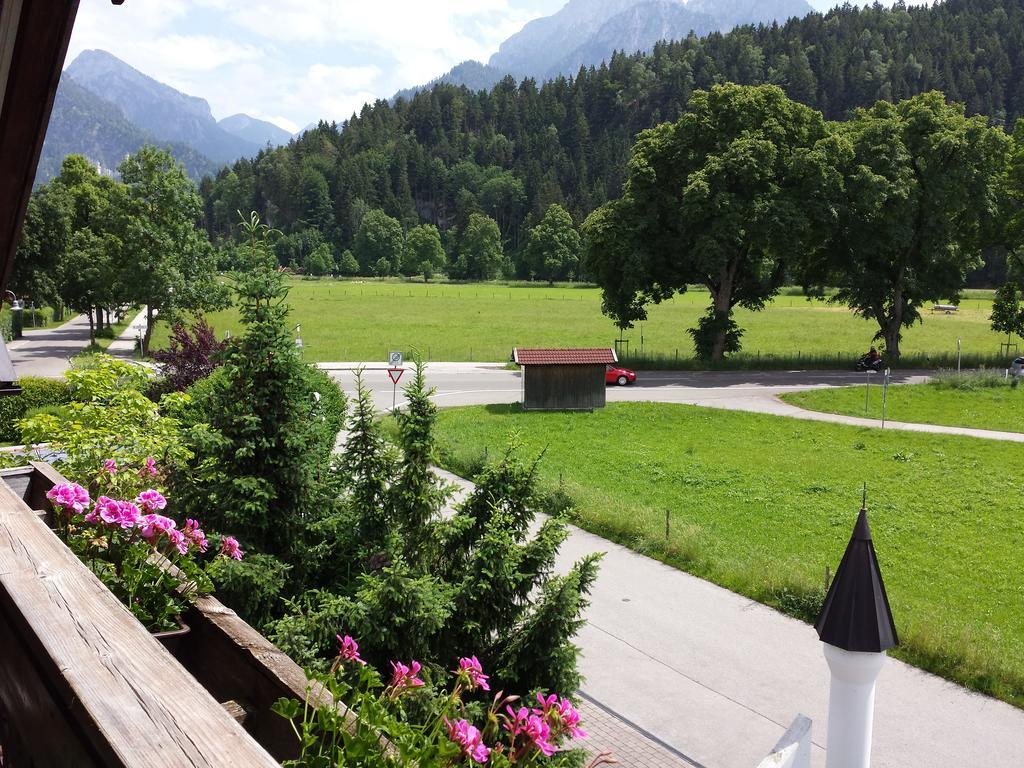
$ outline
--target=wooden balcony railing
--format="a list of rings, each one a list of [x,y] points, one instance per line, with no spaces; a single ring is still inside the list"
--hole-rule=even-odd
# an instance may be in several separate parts
[[[294,738],[286,722],[269,712],[269,704],[281,696],[305,697],[307,681],[300,668],[214,598],[203,598],[189,617],[193,631],[179,653],[181,664],[149,633],[47,526],[45,492],[62,478],[48,466],[37,464],[29,468],[0,472],[0,764],[5,768],[87,766],[128,766],[132,768],[204,766],[273,766],[293,752]]]

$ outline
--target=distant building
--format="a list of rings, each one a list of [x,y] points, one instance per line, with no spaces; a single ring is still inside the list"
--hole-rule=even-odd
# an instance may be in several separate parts
[[[605,373],[608,365],[617,363],[616,353],[611,348],[583,349],[527,349],[515,348],[512,357],[513,361],[521,366],[523,382],[523,410],[591,410],[606,406],[606,392]]]

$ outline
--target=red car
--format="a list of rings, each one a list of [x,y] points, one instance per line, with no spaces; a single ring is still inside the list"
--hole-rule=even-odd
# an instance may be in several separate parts
[[[636,373],[631,370],[610,365],[606,366],[606,384],[616,384],[620,386],[625,386],[636,381]]]

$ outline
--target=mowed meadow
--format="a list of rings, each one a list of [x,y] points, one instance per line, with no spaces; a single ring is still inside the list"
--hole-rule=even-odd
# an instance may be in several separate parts
[[[1024,461],[1024,445],[966,437],[881,430],[682,405],[647,403],[614,403],[596,412],[523,412],[517,404],[442,409],[437,416],[441,464],[466,477],[514,440],[524,460],[543,454],[537,473],[542,488],[575,501],[574,520],[587,530],[812,622],[822,602],[826,567],[835,569],[848,542],[866,482],[871,529],[901,641],[895,656],[1024,708],[1024,576],[1019,565],[1024,543],[1019,511],[1024,503],[1024,486],[1017,470]]]
[[[610,346],[620,334],[612,321],[601,312],[601,291],[595,288],[534,285],[464,284],[293,279],[288,300],[292,308],[290,322],[300,326],[307,361],[384,361],[389,350],[418,351],[425,359],[451,361],[507,361],[514,346]],[[782,295],[760,313],[738,309],[737,321],[745,330],[740,362],[770,365],[773,358],[785,364],[847,364],[851,357],[865,352],[877,327],[853,315],[848,309],[798,295]],[[955,359],[957,338],[967,359],[998,359],[1000,336],[989,329],[990,299],[970,297],[956,314],[927,313],[924,322],[905,332],[904,356],[930,356],[939,365]],[[710,301],[706,291],[693,289],[649,310],[649,319],[626,333],[630,360],[658,365],[691,365],[692,347],[686,329],[694,325]],[[236,310],[208,315],[219,336],[242,331]],[[166,346],[169,328],[161,324],[156,331],[153,349]]]

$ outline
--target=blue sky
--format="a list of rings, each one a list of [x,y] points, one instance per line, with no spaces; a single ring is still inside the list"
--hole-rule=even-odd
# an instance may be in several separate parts
[[[520,29],[527,20],[555,12],[566,0],[247,0],[130,0],[117,7],[108,0],[82,0],[67,59],[68,63],[83,49],[105,49],[145,73],[188,94],[206,98],[218,119],[240,112],[271,121],[293,132],[318,119],[343,120],[367,101],[390,97],[398,89],[426,82],[466,59],[486,61],[501,41]],[[830,0],[811,0],[816,5],[828,5]]]

